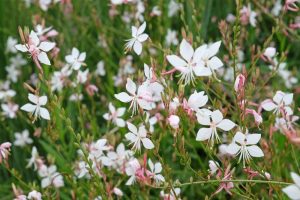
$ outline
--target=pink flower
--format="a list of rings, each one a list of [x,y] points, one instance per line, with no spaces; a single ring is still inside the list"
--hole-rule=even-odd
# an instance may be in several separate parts
[[[263,120],[261,115],[254,110],[252,109],[248,109],[247,107],[246,112],[246,114],[250,114],[254,116],[255,122],[258,126],[261,122],[262,123]]]
[[[233,182],[228,182],[228,180],[231,180],[232,176],[232,172],[230,171],[230,167],[229,165],[225,171],[224,176],[222,179],[223,181],[227,181],[225,182],[221,182],[219,187],[215,193],[213,194],[216,194],[220,192],[224,189],[228,194],[232,195],[232,192],[231,194],[230,189],[232,189],[234,187]]]
[[[171,115],[168,119],[168,121],[171,127],[175,129],[179,128],[179,126],[180,118],[176,115]]]
[[[285,11],[289,10],[295,12],[299,11],[299,9],[297,5],[295,4],[300,1],[296,0],[286,0],[285,2],[284,9]]]
[[[11,143],[9,142],[5,142],[1,144],[0,147],[0,162],[1,164],[3,159],[7,159],[8,157],[11,145]]]
[[[243,91],[245,83],[246,78],[245,77],[243,74],[239,74],[236,78],[234,86],[234,88],[236,92],[240,92]]]

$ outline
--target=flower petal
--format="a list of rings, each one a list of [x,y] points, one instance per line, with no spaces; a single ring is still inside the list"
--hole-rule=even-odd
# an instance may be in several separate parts
[[[147,40],[148,38],[148,34],[144,33],[144,34],[139,35],[137,39],[139,42],[143,42]]]
[[[188,62],[190,61],[193,56],[194,52],[194,50],[190,43],[189,43],[184,39],[183,39],[180,45],[180,55]]]
[[[300,189],[295,185],[290,185],[282,189],[282,190],[290,199],[295,200],[299,200],[300,194]]]
[[[228,131],[235,127],[236,124],[230,120],[229,119],[225,119],[221,121],[217,126],[219,128],[225,131]]]
[[[252,157],[263,157],[264,155],[263,151],[256,145],[251,145],[253,146],[247,146],[247,149],[249,153]]]
[[[40,52],[38,55],[38,60],[42,63],[47,65],[51,65],[50,61],[46,53],[44,52]]]
[[[129,122],[127,122],[128,129],[133,133],[136,135],[137,135],[138,131],[136,127],[136,126]]]
[[[261,134],[248,134],[247,136],[246,134],[247,144],[248,145],[253,145],[258,143],[261,138]]]
[[[243,135],[243,133],[238,131],[235,135],[233,139],[233,142],[237,142],[241,144],[243,144],[245,140],[246,137],[244,133]]]
[[[278,105],[274,104],[272,100],[268,99],[264,101],[261,103],[262,108],[267,111],[271,111],[275,109],[277,106]]]
[[[24,105],[19,109],[26,111],[26,112],[30,112],[31,113],[35,111],[33,110],[35,110],[37,106],[29,103],[28,103]]]
[[[147,138],[143,138],[142,140],[143,146],[147,149],[153,149],[154,147],[154,145],[151,140]]]
[[[49,111],[45,108],[40,108],[40,116],[45,119],[48,120],[50,120],[50,116]]]
[[[213,122],[217,124],[221,122],[223,119],[223,115],[220,110],[217,110],[213,111],[211,115],[212,119]]]
[[[300,176],[297,174],[293,172],[291,172],[291,176],[295,184],[300,188]]]
[[[136,91],[136,84],[129,78],[127,78],[126,89],[130,94],[135,95]]]
[[[216,55],[219,50],[221,43],[221,41],[217,41],[219,42],[216,42],[209,46],[206,52],[205,53],[206,57],[209,58],[214,57],[212,56]]]
[[[176,69],[182,72],[186,72],[187,70],[186,65],[187,67],[187,63],[184,60],[179,57],[175,55],[170,55],[166,56],[167,59],[170,64]]]
[[[240,146],[235,143],[232,143],[228,145],[226,149],[227,153],[232,155],[236,155],[241,148]]]
[[[133,48],[136,54],[139,55],[141,54],[142,50],[142,46],[141,42],[140,42],[136,40],[134,43]]]
[[[127,103],[131,101],[132,101],[133,97],[128,95],[126,92],[122,92],[118,94],[113,95],[116,96],[114,97],[121,101],[125,103]]]
[[[212,128],[200,128],[197,134],[196,139],[198,141],[203,141],[207,140],[211,137],[212,133]]]
[[[210,59],[207,63],[210,68],[214,70],[221,68],[223,65],[223,64],[221,60],[215,56],[214,57]]]
[[[41,42],[40,46],[39,44],[39,49],[41,49],[43,51],[47,52],[54,48],[56,44],[53,42],[48,42],[44,41],[46,42]]]

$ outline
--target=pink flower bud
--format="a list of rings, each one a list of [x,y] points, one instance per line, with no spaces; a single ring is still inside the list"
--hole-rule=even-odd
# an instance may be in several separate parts
[[[245,81],[246,79],[244,75],[240,74],[239,74],[236,79],[235,81],[234,88],[236,92],[242,91],[243,87],[244,89]]]
[[[169,122],[172,128],[177,129],[179,126],[180,118],[176,115],[171,115],[168,119]]]

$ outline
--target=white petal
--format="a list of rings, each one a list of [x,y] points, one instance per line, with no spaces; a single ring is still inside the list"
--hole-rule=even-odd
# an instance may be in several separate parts
[[[147,40],[148,38],[148,34],[142,34],[137,37],[139,38],[137,38],[139,42],[143,42]]]
[[[220,110],[216,110],[212,112],[211,117],[212,117],[212,121],[217,124],[222,121],[223,117],[223,115]]]
[[[34,31],[31,31],[29,36],[31,40],[34,44],[36,46],[38,46],[40,42],[40,41],[37,35]]]
[[[188,62],[190,61],[193,56],[194,52],[194,50],[190,43],[189,43],[184,39],[183,39],[180,45],[180,55]]]
[[[132,123],[128,122],[127,123],[128,128],[132,133],[137,134],[138,132],[136,126],[135,127]]]
[[[147,138],[143,138],[142,140],[143,146],[147,149],[153,149],[154,147],[154,145],[151,140]]]
[[[300,176],[297,174],[293,172],[291,172],[291,176],[295,184],[299,187],[300,187]]]
[[[148,162],[148,164],[151,171],[152,173],[154,170],[154,165],[151,159],[149,157]]]
[[[221,60],[215,56],[208,61],[208,65],[210,68],[215,70],[218,69],[223,66],[223,64]]]
[[[161,172],[162,171],[162,167],[161,163],[155,163],[155,171],[154,171],[156,174]]]
[[[35,104],[37,104],[39,100],[39,97],[33,94],[29,93],[28,96],[29,101],[30,101]]]
[[[228,131],[235,127],[236,124],[230,120],[229,119],[225,119],[221,121],[217,126],[219,128],[225,131]]]
[[[299,200],[300,198],[300,189],[295,185],[290,185],[286,187],[281,190],[291,199],[294,200]]]
[[[18,45],[15,45],[15,48],[20,51],[23,52],[27,52],[28,50],[25,45],[20,44],[16,44]]]
[[[142,51],[142,45],[139,41],[135,41],[133,47],[134,50],[137,55],[140,55]]]
[[[263,151],[256,145],[251,145],[253,146],[247,146],[247,149],[249,153],[252,157],[263,157],[264,155]]]
[[[39,44],[39,49],[41,49],[43,51],[47,52],[54,48],[55,47],[55,43],[53,42],[48,42],[44,41],[46,42],[41,42],[40,46]]]
[[[138,29],[134,26],[131,27],[132,37],[134,37],[134,39],[137,35],[137,31]]]
[[[66,57],[65,55],[65,59],[69,64],[73,64],[75,62],[75,58],[71,55],[67,55]]]
[[[145,31],[146,27],[146,22],[145,22],[138,28],[137,33],[137,35],[139,35],[143,33]]]
[[[38,60],[42,63],[47,65],[51,65],[50,61],[46,53],[44,52],[40,52],[38,56]]]
[[[234,143],[232,143],[228,145],[226,149],[227,153],[233,155],[237,154],[238,152],[241,148],[240,146]]]
[[[73,49],[72,47],[72,54],[71,54],[73,57],[78,58],[79,54],[80,53],[78,49],[74,47]]]
[[[261,134],[248,134],[247,136],[246,134],[247,144],[248,145],[250,145],[257,144],[261,138]]]
[[[27,112],[32,112],[30,113],[34,112],[35,108],[36,110],[36,105],[35,105],[28,103],[24,105],[19,109],[26,111]]]
[[[211,136],[212,132],[212,128],[200,128],[197,134],[196,139],[198,141],[203,141],[208,140]]]
[[[261,103],[261,105],[264,110],[269,111],[274,110],[277,106],[277,105],[273,103],[274,102],[269,99],[266,100]]]
[[[286,94],[283,98],[283,100],[285,104],[286,105],[290,105],[292,103],[293,99],[293,93],[289,93],[291,94]]]
[[[175,55],[169,55],[165,57],[167,58],[167,59],[170,64],[176,69],[182,72],[186,72],[188,69],[186,68],[187,64],[184,60],[179,57]]]
[[[86,52],[84,52],[80,54],[78,58],[78,61],[83,62],[85,60],[86,56]]]
[[[131,142],[135,142],[137,140],[137,136],[134,134],[130,132],[126,134],[125,133],[125,138]]]
[[[136,91],[136,84],[129,78],[127,78],[126,89],[130,94],[135,95]]]
[[[41,105],[45,105],[47,102],[47,96],[42,96],[40,97],[39,98],[39,104]]]
[[[121,101],[125,103],[127,103],[131,101],[132,101],[133,97],[128,95],[127,93],[123,92],[122,92],[118,94],[113,95],[116,96],[114,97]]]
[[[210,69],[206,67],[202,67],[196,66],[194,69],[195,74],[198,76],[211,76],[212,74],[211,70]]]
[[[126,108],[122,107],[123,108],[118,108],[117,111],[117,116],[119,117],[123,116],[126,110]]]
[[[48,120],[50,120],[50,115],[47,109],[45,108],[40,108],[40,116],[45,119]]]
[[[219,42],[216,42],[209,46],[205,54],[206,54],[207,57],[210,58],[217,54],[217,53],[219,50],[221,43],[221,41],[217,41]]]
[[[125,121],[123,119],[119,118],[117,118],[116,121],[116,125],[119,127],[125,127]]]
[[[193,57],[193,61],[197,63],[198,62],[202,59],[203,54],[204,54],[207,47],[207,45],[205,44],[201,46],[196,49]]]
[[[242,132],[237,132],[234,137],[233,140],[233,142],[237,142],[241,144],[243,144],[245,140],[246,137],[245,134],[241,133]]]

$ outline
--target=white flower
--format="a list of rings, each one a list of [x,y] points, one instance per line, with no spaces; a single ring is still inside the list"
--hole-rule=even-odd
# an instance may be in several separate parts
[[[85,52],[81,53],[80,53],[78,49],[74,47],[72,50],[71,54],[66,56],[65,57],[66,62],[70,64],[72,69],[77,70],[79,70],[82,65],[84,65],[84,61],[86,57],[86,53]]]
[[[133,146],[132,148],[135,152],[136,150],[140,151],[141,149],[141,142],[145,148],[148,149],[152,149],[154,148],[154,144],[152,142],[148,137],[147,139],[147,132],[144,125],[143,127],[143,125],[139,127],[139,129],[137,129],[137,127],[132,124],[128,122],[127,123],[128,129],[131,131],[125,135],[126,139],[131,142],[129,143],[134,145]]]
[[[15,146],[20,146],[22,147],[28,144],[34,143],[33,142],[33,141],[29,136],[29,132],[28,130],[24,130],[24,131],[21,132],[23,133],[15,133],[15,137],[16,139],[14,143]]]
[[[39,192],[35,190],[31,191],[28,195],[27,198],[31,200],[42,200],[42,194]]]
[[[28,103],[21,107],[20,109],[30,113],[33,115],[34,115],[34,120],[35,122],[36,118],[41,117],[47,120],[50,120],[50,115],[47,109],[42,107],[40,107],[46,105],[47,101],[47,96],[42,96],[40,97],[36,95],[32,94],[28,94],[28,98],[30,102],[34,103],[35,104]]]
[[[61,69],[61,71],[55,71],[51,79],[51,87],[52,91],[58,90],[56,91],[61,91],[65,85],[66,82],[68,77],[72,74],[72,71],[70,70],[68,64]]]
[[[137,55],[140,55],[142,51],[142,42],[146,41],[148,38],[148,34],[142,32],[144,32],[146,28],[146,22],[144,22],[141,26],[137,28],[138,27],[132,26],[132,38],[127,40],[128,41],[125,46],[126,51],[133,49]]]
[[[75,175],[79,178],[81,178],[87,175],[88,179],[89,177],[89,172],[88,168],[89,170],[89,165],[84,161],[80,161],[77,165],[77,167],[75,171]]]
[[[219,163],[217,161],[209,160],[209,164],[210,172],[211,175],[215,174],[220,167]]]
[[[18,78],[20,74],[20,69],[17,67],[13,65],[8,65],[10,66],[6,66],[5,69],[7,73],[7,79],[10,80],[15,83],[18,81]]]
[[[111,0],[111,3],[115,5],[119,5],[128,3],[134,1],[132,0]]]
[[[1,107],[3,111],[3,115],[9,118],[11,118],[11,119],[16,117],[16,112],[18,111],[19,107],[17,104],[12,103],[8,102],[7,104],[1,104]]]
[[[216,142],[220,142],[220,139],[217,132],[217,128],[221,129],[224,131],[228,131],[232,129],[235,125],[231,120],[227,119],[223,119],[223,114],[219,111],[221,110],[216,110],[211,113],[211,116],[207,115],[196,116],[198,121],[201,125],[210,126],[209,128],[200,128],[197,134],[196,140],[199,141],[203,141],[208,140],[213,144],[215,139],[218,141]]]
[[[148,158],[148,163],[150,170],[151,171],[153,175],[153,179],[154,179],[156,183],[165,182],[165,178],[160,174],[162,171],[162,167],[161,163],[158,162],[154,164],[153,163],[150,158],[149,160]]]
[[[107,157],[113,162],[112,167],[118,171],[118,172],[122,172],[125,164],[127,160],[129,160],[132,155],[135,153],[130,150],[126,150],[125,147],[126,146],[122,143],[121,143],[117,146],[116,151],[110,151],[107,153]]]
[[[191,81],[194,85],[195,76],[209,76],[213,74],[214,70],[218,69],[224,65],[221,60],[214,55],[218,52],[221,42],[221,41],[215,43],[207,47],[207,45],[203,45],[199,47],[194,51],[193,47],[184,39],[183,39],[180,45],[180,52],[181,58],[176,55],[167,55],[167,59],[172,66],[177,70],[181,72],[180,77],[180,82],[184,81],[184,85],[190,84]]]
[[[130,176],[131,177],[127,180],[126,185],[131,185],[135,182],[136,178],[136,171],[141,167],[137,159],[135,157],[133,160],[129,161],[125,169],[126,175]]]
[[[32,158],[28,159],[28,163],[26,167],[27,168],[31,167],[32,165],[34,166],[34,170],[37,170],[39,162],[38,163],[39,159],[39,155],[37,151],[37,148],[34,146],[32,149],[31,153],[31,157]]]
[[[177,32],[173,30],[169,29],[167,31],[166,39],[165,37],[166,45],[169,46],[174,45],[178,45]]]
[[[118,93],[120,94],[115,94],[115,97],[119,100],[125,103],[131,102],[130,108],[129,109],[133,108],[132,114],[135,114],[137,111],[139,106],[144,109],[147,110],[151,110],[152,108],[151,104],[153,100],[152,101],[152,96],[151,92],[149,92],[147,87],[146,85],[142,85],[137,88],[135,83],[129,78],[127,78],[126,89],[128,92],[129,93],[124,92]],[[136,93],[137,90],[137,95]]]
[[[39,3],[40,7],[43,11],[47,11],[50,4],[51,4],[51,0],[39,0]]]
[[[270,99],[268,99],[262,102],[261,105],[263,109],[267,111],[271,111],[274,110],[273,112],[277,115],[279,115],[281,112],[282,110],[285,114],[286,115],[292,115],[293,113],[292,109],[289,107],[292,103],[293,99],[293,93],[287,93],[287,94],[281,91],[277,91],[274,97],[273,96],[273,101]]]
[[[105,113],[103,116],[103,118],[109,121],[110,120],[119,127],[125,127],[125,121],[121,118],[119,117],[123,116],[126,110],[126,108],[122,107],[117,109],[111,104],[113,103],[109,103],[109,109],[110,113]]]
[[[245,162],[249,162],[251,158],[251,156],[254,157],[263,157],[264,155],[263,151],[256,145],[259,141],[261,138],[261,134],[247,134],[249,133],[244,134],[241,132],[237,132],[234,137],[232,143],[227,147],[227,151],[229,154],[236,155],[240,155],[239,158],[239,163],[242,159],[243,160],[243,164],[245,167]]]
[[[206,95],[204,95],[204,91],[199,92],[195,91],[194,92],[189,98],[187,103],[188,107],[192,109],[193,111],[197,112],[197,111],[199,108],[205,106],[208,101],[208,96]]]
[[[29,39],[28,43],[23,45],[21,44],[19,44],[15,45],[15,48],[20,51],[23,52],[29,52],[34,60],[38,59],[41,63],[48,65],[51,65],[50,61],[46,53],[55,47],[55,43],[46,41],[40,42],[40,41],[37,35],[34,31],[31,31],[30,36],[29,34]]]
[[[168,17],[171,17],[177,14],[177,13],[180,9],[182,5],[181,4],[176,2],[177,1],[171,0],[168,5]]]
[[[77,77],[77,83],[83,84],[88,80],[89,70],[90,69],[86,69],[85,71],[78,70]]]
[[[97,64],[97,68],[95,72],[95,74],[101,76],[105,76],[106,73],[104,65],[104,61],[99,61]]]
[[[44,188],[45,188],[51,185],[52,185],[57,188],[64,186],[63,178],[61,174],[57,172],[56,173],[57,169],[55,165],[51,165],[50,167],[45,166],[47,165],[42,165],[39,169],[38,173],[40,177],[42,177],[41,185],[43,189]]]
[[[5,101],[11,98],[12,96],[13,98],[16,94],[17,93],[13,90],[10,89],[3,91],[0,91],[0,100],[5,100]]]
[[[290,199],[295,200],[299,200],[300,198],[300,176],[297,174],[293,172],[291,172],[291,176],[295,184],[290,185],[282,189],[282,190]]]
[[[92,143],[90,149],[90,154],[95,157],[98,158],[99,158],[104,155],[103,151],[105,151],[109,150],[109,148],[106,143],[107,143],[107,140],[105,139],[98,139],[96,143]]]
[[[9,36],[7,40],[6,47],[6,48],[5,52],[9,53],[7,52],[15,53],[17,52],[17,48],[16,50],[15,46],[17,43],[17,39],[13,38],[14,37]]]

